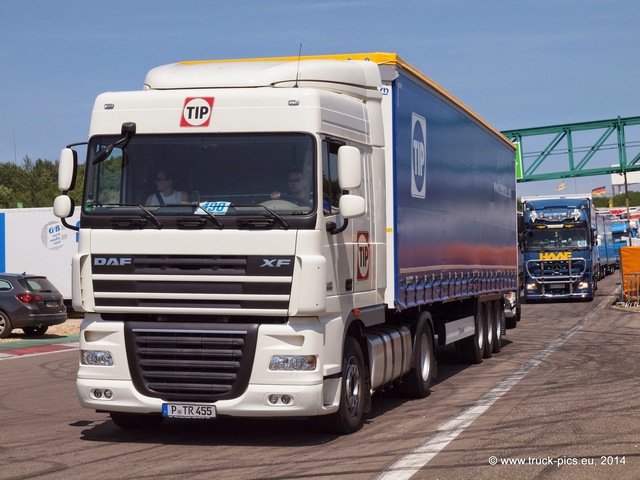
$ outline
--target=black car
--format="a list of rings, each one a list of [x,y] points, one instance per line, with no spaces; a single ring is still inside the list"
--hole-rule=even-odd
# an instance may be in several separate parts
[[[49,326],[64,323],[67,319],[67,314],[62,295],[45,276],[25,274],[0,273],[0,338],[8,337],[14,328],[21,328],[26,335],[44,335]]]

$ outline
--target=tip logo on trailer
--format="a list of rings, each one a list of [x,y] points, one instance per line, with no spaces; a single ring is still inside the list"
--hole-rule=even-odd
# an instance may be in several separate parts
[[[214,98],[212,97],[191,97],[185,99],[185,101],[182,112],[182,116],[180,124],[181,127],[205,127],[209,125],[213,108]]]
[[[426,131],[427,127],[425,118],[415,113],[412,113],[412,127],[411,150],[411,193],[412,197],[424,199],[426,195]]]

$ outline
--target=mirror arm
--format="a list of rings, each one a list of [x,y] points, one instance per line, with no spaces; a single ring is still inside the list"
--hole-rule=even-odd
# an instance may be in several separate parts
[[[332,235],[335,235],[340,233],[344,231],[347,227],[349,222],[348,218],[344,220],[344,222],[342,226],[338,228],[336,223],[332,221],[326,223],[326,231]]]

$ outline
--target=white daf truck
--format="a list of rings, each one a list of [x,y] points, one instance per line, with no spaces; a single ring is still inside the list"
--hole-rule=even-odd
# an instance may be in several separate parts
[[[391,52],[307,57],[183,62],[151,69],[141,91],[103,93],[96,99],[91,118],[82,204],[75,208],[66,192],[73,189],[78,158],[71,145],[62,151],[55,214],[64,219],[80,208],[79,250],[73,261],[73,308],[86,313],[81,329],[77,390],[82,406],[107,413],[122,428],[156,427],[164,418],[267,417],[306,417],[324,429],[346,434],[360,428],[375,391],[384,387],[413,398],[427,397],[436,371],[436,346],[455,343],[461,358],[476,364],[500,351],[504,319],[503,294],[517,290],[517,245],[514,147],[505,137],[433,81]]]

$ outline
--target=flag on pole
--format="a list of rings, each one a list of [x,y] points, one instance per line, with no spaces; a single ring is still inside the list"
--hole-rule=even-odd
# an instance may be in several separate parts
[[[567,187],[566,186],[565,182],[560,183],[557,187],[557,190],[563,190]]]
[[[592,190],[592,195],[595,196],[601,196],[605,195],[606,191],[606,189],[603,185],[603,187],[599,187]]]

